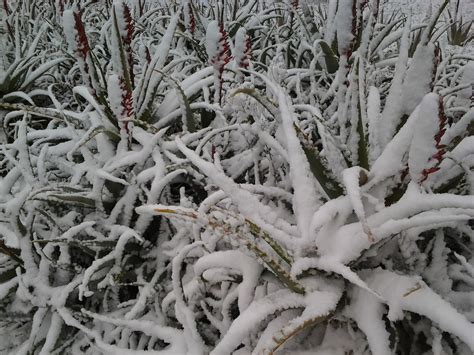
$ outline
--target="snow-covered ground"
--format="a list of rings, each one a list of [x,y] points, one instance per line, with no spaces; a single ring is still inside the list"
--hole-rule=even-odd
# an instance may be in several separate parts
[[[383,3],[383,10],[389,12],[387,13],[400,11],[406,15],[412,15],[414,23],[420,22],[428,14],[441,5],[445,1],[441,0],[381,0]],[[474,0],[459,0],[461,1],[460,5],[462,18],[465,23],[474,20]],[[451,4],[454,10],[454,3]]]

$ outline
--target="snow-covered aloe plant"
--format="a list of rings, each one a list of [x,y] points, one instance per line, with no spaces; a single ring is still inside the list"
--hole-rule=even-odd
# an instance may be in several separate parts
[[[31,6],[30,2],[20,3],[6,1],[1,5],[0,40],[0,97],[11,102],[16,100],[18,92],[36,87],[41,87],[45,85],[41,80],[50,69],[56,66],[65,60],[64,55],[58,55],[57,48],[53,51],[42,43],[50,28],[49,24],[40,22],[30,22],[27,20],[31,11]]]
[[[175,6],[166,1],[64,2],[46,5],[40,14],[54,24],[38,41],[38,48],[48,48],[60,60],[68,32],[70,60],[49,68],[53,82],[46,75],[33,90],[14,93],[15,102],[0,99],[6,141],[1,145],[0,204],[0,352],[19,354],[272,354],[284,349],[288,352],[375,354],[470,354],[474,350],[473,335],[472,186],[473,78],[468,47],[451,49],[435,43],[443,6],[420,24],[408,16],[382,16],[381,1],[332,0],[321,5],[300,1],[188,1]],[[416,42],[411,34],[420,32]]]
[[[215,20],[208,24],[206,31],[206,49],[209,59],[209,63],[214,69],[214,79],[215,101],[221,104],[223,97],[223,77],[224,69],[231,59],[230,47],[228,40],[228,35],[223,22]]]
[[[317,40],[309,68],[270,77],[257,72],[256,88],[246,87],[236,91],[229,116],[236,124],[211,131],[203,142],[176,140],[177,147],[201,175],[192,174],[213,192],[199,205],[189,197],[182,199],[180,206],[160,205],[139,207],[138,213],[167,216],[175,227],[173,271],[173,292],[162,302],[162,312],[175,316],[188,336],[187,348],[210,354],[247,353],[272,353],[286,345],[288,350],[337,351],[382,354],[419,352],[426,348],[469,354],[473,349],[471,308],[463,298],[472,278],[469,250],[472,246],[470,221],[474,212],[472,197],[463,185],[441,172],[453,166],[449,142],[473,119],[469,103],[463,108],[455,106],[457,93],[470,85],[459,79],[469,76],[465,58],[441,55],[430,39],[439,12],[426,24],[412,59],[408,53],[411,24],[409,19],[383,25],[378,22],[378,1],[338,3],[332,18],[328,19],[328,33],[334,23],[338,47],[331,46],[331,35],[325,41]],[[463,165],[470,153],[463,151]],[[338,66],[336,77],[330,66]],[[446,79],[452,75],[458,78],[453,82]],[[292,343],[284,344],[293,337],[299,337]]]

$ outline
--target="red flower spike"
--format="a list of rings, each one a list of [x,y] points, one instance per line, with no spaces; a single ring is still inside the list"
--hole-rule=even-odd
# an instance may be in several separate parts
[[[420,181],[420,183],[425,182],[423,181],[427,180],[428,176],[440,170],[440,168],[438,167],[431,167],[433,168],[424,169],[422,172],[422,177]]]
[[[3,0],[3,7],[7,15],[11,14],[10,13],[10,11],[9,7],[8,2],[7,0]]]
[[[90,48],[84,26],[82,20],[81,16],[81,12],[73,12],[75,23],[74,27],[78,34],[77,49],[78,52],[81,56],[83,60],[86,60],[87,56],[90,52]]]
[[[252,42],[250,37],[247,33],[244,27],[241,27],[237,32],[235,37],[234,58],[236,62],[237,69],[248,69],[250,65],[251,54],[252,46]],[[246,74],[240,71],[239,71],[236,78],[242,82]]]
[[[190,35],[194,35],[196,27],[196,21],[191,3],[190,1],[189,1],[185,3],[184,7],[185,15],[184,13],[185,19],[185,24],[187,28],[187,30],[192,34]]]
[[[209,41],[213,42],[217,39],[217,43],[213,43],[207,48],[209,57],[209,63],[214,67],[215,77],[216,96],[215,99],[220,103],[222,102],[223,78],[224,67],[229,63],[232,58],[230,51],[230,46],[228,40],[228,35],[222,22],[218,24],[214,22],[211,24],[212,28],[208,27],[207,34]],[[218,38],[214,37],[213,33],[218,30]]]
[[[440,62],[441,60],[441,51],[439,45],[436,43],[434,51],[434,62],[432,76],[431,85],[431,90],[433,90],[435,83],[437,70]]]
[[[124,3],[123,6],[123,16],[125,21],[126,27],[126,35],[123,39],[126,53],[127,53],[127,59],[129,67],[130,75],[130,80],[133,86],[134,79],[133,68],[133,61],[132,42],[135,30],[134,24],[129,7]]]
[[[121,96],[122,116],[126,117],[128,118],[134,116],[133,103],[132,91],[128,90],[125,81],[121,77],[120,80],[120,85],[122,94]],[[130,140],[130,138],[129,124],[128,120],[124,122],[124,128]]]
[[[299,0],[292,0],[291,3],[292,11],[291,9],[290,18],[290,23],[292,27],[293,25],[294,16],[299,6]]]
[[[422,176],[419,182],[420,184],[426,180],[432,174],[440,170],[439,166],[446,152],[444,148],[446,147],[440,143],[443,136],[446,131],[445,127],[447,120],[444,110],[444,105],[442,97],[440,95],[439,100],[439,108],[438,112],[439,122],[439,131],[434,137],[435,143],[435,147],[439,150],[430,158],[436,161],[436,163],[434,167],[424,169],[422,172]]]
[[[61,16],[63,15],[65,7],[64,0],[59,0],[58,3],[59,11]]]
[[[149,48],[147,47],[145,47],[145,57],[148,64],[150,64],[151,60],[152,60]]]
[[[239,68],[248,69],[248,68],[250,64],[251,53],[252,45],[251,41],[250,36],[246,35],[245,44],[245,50],[244,55],[239,62],[238,65]]]

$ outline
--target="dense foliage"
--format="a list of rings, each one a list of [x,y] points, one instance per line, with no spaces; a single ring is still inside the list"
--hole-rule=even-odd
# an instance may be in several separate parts
[[[472,354],[474,350],[474,197],[474,72],[471,23],[462,14],[462,1],[446,1],[418,20],[377,0],[282,1],[258,0],[210,1],[130,1],[4,0],[0,41],[0,345],[1,354],[272,354],[279,350],[309,350],[314,354]]]

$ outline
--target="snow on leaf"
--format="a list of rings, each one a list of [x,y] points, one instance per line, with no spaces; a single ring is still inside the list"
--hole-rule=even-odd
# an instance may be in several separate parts
[[[465,316],[459,313],[455,308],[433,291],[418,277],[403,276],[386,270],[376,269],[372,274],[367,281],[370,286],[384,297],[387,301],[389,308],[388,318],[393,321],[403,318],[403,312],[406,311],[417,313],[430,319],[435,323],[443,330],[455,335],[469,347],[474,352],[474,340],[472,336],[474,333],[474,324],[468,321]]]
[[[401,102],[404,109],[404,113],[409,115],[422,101],[425,95],[429,93],[432,89],[433,81],[433,71],[436,71],[435,56],[435,45],[429,42],[426,46],[422,45],[419,45],[411,61],[404,80],[403,87],[402,101]]]
[[[227,333],[210,353],[212,355],[222,355],[232,353],[248,335],[257,328],[261,322],[265,320],[270,315],[292,308],[304,308],[306,302],[304,296],[292,292],[288,290],[280,290],[266,296],[259,300],[254,302],[243,312],[235,319]]]
[[[205,270],[218,267],[241,270],[243,281],[238,285],[239,294],[238,303],[240,312],[243,312],[251,303],[253,299],[254,290],[258,283],[260,274],[263,271],[261,265],[253,259],[238,251],[229,250],[227,251],[216,252],[200,258],[196,263],[194,267],[195,273],[198,276],[203,274]]]
[[[391,353],[390,347],[389,334],[386,329],[385,323],[383,317],[385,310],[384,304],[378,299],[370,293],[363,289],[359,288],[352,289],[352,302],[346,311],[349,317],[350,317],[356,321],[358,327],[363,331],[366,336],[371,352],[378,355],[389,354]]]
[[[428,94],[422,100],[418,114],[418,118],[415,123],[413,136],[408,155],[408,165],[412,181],[421,183],[427,179],[429,175],[438,170],[438,166],[444,153],[443,148],[440,143],[441,138],[445,131],[444,126],[446,122],[446,118],[444,114],[442,100],[437,94]]]

